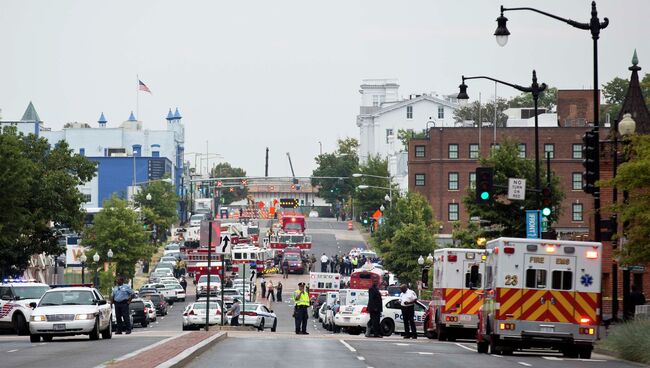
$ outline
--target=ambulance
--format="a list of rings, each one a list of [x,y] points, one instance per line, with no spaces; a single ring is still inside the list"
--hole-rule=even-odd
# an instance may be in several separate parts
[[[601,243],[591,242],[513,238],[499,238],[486,243],[487,257],[484,287],[485,300],[479,318],[477,337],[477,349],[479,353],[509,354],[518,349],[553,349],[561,351],[565,357],[589,359],[598,336],[600,304],[602,248]]]
[[[483,303],[483,285],[485,274],[486,251],[482,249],[441,248],[434,252],[432,300],[425,318],[425,334],[429,337],[437,336],[440,341],[448,340],[452,341],[458,338],[464,337],[475,338],[476,330],[478,323],[478,312]]]
[[[309,285],[309,290],[310,300],[315,299],[318,295],[322,293],[333,292],[338,292],[340,288],[341,275],[338,273],[310,272]]]

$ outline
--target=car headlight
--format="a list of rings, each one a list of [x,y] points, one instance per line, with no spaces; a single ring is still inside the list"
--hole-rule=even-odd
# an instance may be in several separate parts
[[[46,321],[46,316],[44,315],[31,315],[30,317],[30,321]]]
[[[93,314],[79,314],[75,315],[75,320],[87,320],[94,319],[95,317],[95,315]]]

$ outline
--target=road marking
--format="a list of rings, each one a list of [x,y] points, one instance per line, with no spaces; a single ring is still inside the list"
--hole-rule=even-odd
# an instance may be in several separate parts
[[[504,357],[500,355],[490,354],[490,356],[499,358],[503,358]]]
[[[361,361],[363,361],[366,359],[362,356],[357,356],[357,359]]]
[[[518,364],[528,367],[531,367],[532,365],[528,363],[524,362],[518,362]]]
[[[393,343],[397,346],[408,346],[412,344],[404,343]]]
[[[14,349],[7,351],[7,353],[10,353],[18,351],[18,349]]]
[[[544,356],[541,358],[548,360],[559,361],[563,361],[564,359],[556,357],[550,356]]]
[[[475,350],[475,349],[468,347],[460,343],[456,343],[454,344],[464,349],[474,352]]]
[[[433,355],[436,353],[430,352],[406,352],[411,354],[428,355]]]
[[[356,349],[354,348],[346,342],[344,340],[340,339],[338,340],[347,348],[352,352],[356,352]]]

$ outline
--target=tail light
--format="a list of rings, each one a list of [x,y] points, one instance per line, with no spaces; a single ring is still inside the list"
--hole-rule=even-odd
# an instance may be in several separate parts
[[[448,255],[447,258],[448,262],[456,262],[457,260],[457,255]]]
[[[513,323],[500,323],[499,326],[500,329],[503,330],[514,330],[515,328],[515,324]]]
[[[458,317],[456,316],[446,316],[445,319],[445,321],[450,322],[458,322]]]
[[[503,251],[505,255],[506,254],[514,254],[515,252],[515,248],[513,247],[504,247]]]
[[[364,306],[361,311],[361,313],[368,313],[367,308],[367,306]]]
[[[595,329],[593,328],[579,328],[579,333],[581,334],[590,335],[594,335],[595,333]]]

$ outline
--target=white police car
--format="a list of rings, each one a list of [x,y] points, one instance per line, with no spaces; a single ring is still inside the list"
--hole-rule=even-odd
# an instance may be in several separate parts
[[[242,325],[251,325],[262,331],[265,329],[270,328],[272,332],[275,332],[277,327],[277,319],[275,313],[267,308],[265,305],[257,303],[246,303],[241,313],[240,312],[239,323]]]
[[[5,329],[11,329],[20,335],[25,335],[29,334],[29,320],[32,310],[30,303],[39,301],[43,294],[51,288],[48,284],[34,282],[30,280],[21,280],[5,279],[0,286],[0,328]]]
[[[339,313],[334,316],[335,326],[345,328],[349,333],[356,334],[366,331],[370,318],[367,308],[367,298],[357,305],[351,305],[341,306]],[[383,312],[381,316],[380,323],[381,332],[385,336],[389,336],[395,333],[404,333],[404,324],[399,297],[391,296],[385,296],[382,298],[383,306]],[[415,305],[415,314],[414,318],[416,326],[416,332],[422,329],[426,307],[418,301]]]

